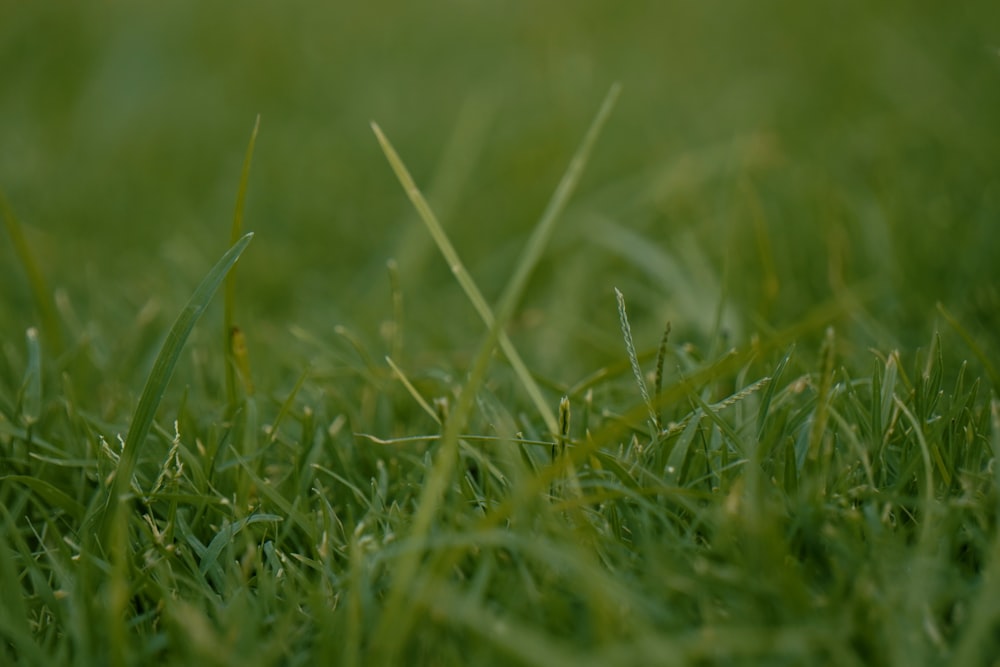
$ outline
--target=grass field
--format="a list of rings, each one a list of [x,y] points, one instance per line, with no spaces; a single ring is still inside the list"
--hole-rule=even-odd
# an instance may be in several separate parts
[[[981,665],[1000,664],[1000,401],[1000,3],[871,3],[513,2],[433,1],[425,3],[172,3],[168,5],[0,3],[0,488],[0,665],[68,665]]]

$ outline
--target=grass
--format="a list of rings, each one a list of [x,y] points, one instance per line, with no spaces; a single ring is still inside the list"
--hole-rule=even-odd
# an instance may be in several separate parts
[[[776,0],[766,16],[735,6],[730,16],[669,3],[641,12],[590,1],[537,34],[540,9],[503,12],[432,3],[422,12],[301,8],[307,21],[251,3],[208,31],[183,2],[151,22],[133,9],[0,11],[0,25],[61,35],[69,53],[42,56],[8,27],[0,57],[14,92],[0,99],[0,178],[5,232],[0,277],[0,664],[431,665],[884,665],[993,664],[1000,649],[998,296],[992,226],[998,215],[995,118],[1000,106],[986,4],[961,14],[922,7],[907,14],[845,2],[836,11],[853,29],[829,38],[830,16]],[[169,50],[178,34],[198,57]],[[140,62],[152,78],[136,79],[125,63]],[[341,62],[367,62],[366,73],[343,70]],[[330,88],[352,93],[332,103]]]

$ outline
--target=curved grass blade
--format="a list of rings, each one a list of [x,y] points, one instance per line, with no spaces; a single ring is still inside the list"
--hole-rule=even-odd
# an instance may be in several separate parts
[[[109,495],[104,505],[99,507],[96,518],[100,527],[100,535],[105,535],[120,499],[128,490],[138,459],[138,454],[148,435],[156,412],[185,343],[195,324],[200,318],[223,279],[252,240],[254,234],[250,233],[244,236],[226,252],[201,282],[169,331],[151,370],[133,416]]]

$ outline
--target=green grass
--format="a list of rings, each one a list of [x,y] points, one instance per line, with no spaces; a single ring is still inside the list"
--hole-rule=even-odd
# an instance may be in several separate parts
[[[759,7],[581,2],[575,10],[529,3],[494,6],[440,1],[390,10],[241,3],[234,12],[180,2],[155,15],[125,6],[0,9],[0,216],[0,432],[0,664],[47,665],[734,665],[987,665],[1000,653],[1000,443],[998,266],[1000,65],[994,3],[974,2],[959,10],[769,1]]]

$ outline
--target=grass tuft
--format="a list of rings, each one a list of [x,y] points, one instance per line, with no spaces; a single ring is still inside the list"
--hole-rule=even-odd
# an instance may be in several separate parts
[[[890,9],[839,8],[859,28],[847,43],[802,12],[714,14],[691,3],[664,24],[657,8],[560,14],[537,44],[517,12],[495,12],[488,35],[461,23],[462,57],[423,36],[425,10],[405,13],[405,40],[385,17],[357,8],[350,22],[299,21],[256,5],[205,32],[236,56],[224,102],[245,114],[241,88],[274,78],[251,98],[282,104],[274,139],[255,159],[268,187],[254,201],[279,227],[255,225],[267,267],[234,271],[250,242],[248,191],[259,117],[242,158],[228,251],[204,274],[204,229],[153,224],[230,206],[210,148],[209,133],[226,126],[209,96],[186,127],[205,124],[195,153],[160,142],[171,130],[130,86],[109,117],[103,105],[134,48],[175,75],[163,36],[143,25],[143,40],[112,38],[62,73],[52,57],[7,64],[17,104],[2,105],[3,180],[38,228],[26,229],[0,200],[10,245],[0,315],[0,665],[663,665],[978,665],[1000,654],[1000,418],[995,359],[998,292],[988,240],[999,200],[983,193],[995,165],[993,73],[974,54],[976,15],[916,8],[901,23]],[[320,52],[335,42],[337,63],[372,41],[368,25],[434,77],[389,76],[402,62],[380,51],[352,87]],[[407,150],[407,164],[374,122],[375,138],[422,225],[388,226],[398,206],[363,121],[375,114]],[[619,86],[612,87],[585,132],[577,102],[620,67],[636,95],[618,108]],[[706,59],[650,60],[660,42],[680,51],[715,42],[735,45]],[[408,171],[436,154],[433,137],[449,137],[425,194]],[[224,341],[197,325],[221,288]],[[296,87],[303,66],[338,94],[337,126],[319,86]],[[285,40],[290,31],[334,31],[342,23],[353,31],[347,40]],[[213,53],[193,42],[200,82],[210,82]],[[476,93],[454,93],[456,72],[476,72]],[[45,123],[28,119],[54,92],[61,102]],[[161,17],[182,35],[189,17],[179,5]],[[100,26],[59,42],[82,52]],[[109,8],[110,26],[141,27]],[[845,43],[856,58],[872,67],[842,66]],[[251,24],[266,25],[276,39],[257,40]],[[237,287],[253,297],[237,317]],[[151,222],[134,236],[136,208]],[[218,41],[233,24],[243,39]],[[289,56],[288,42],[315,46]],[[448,268],[426,262],[435,248]]]

